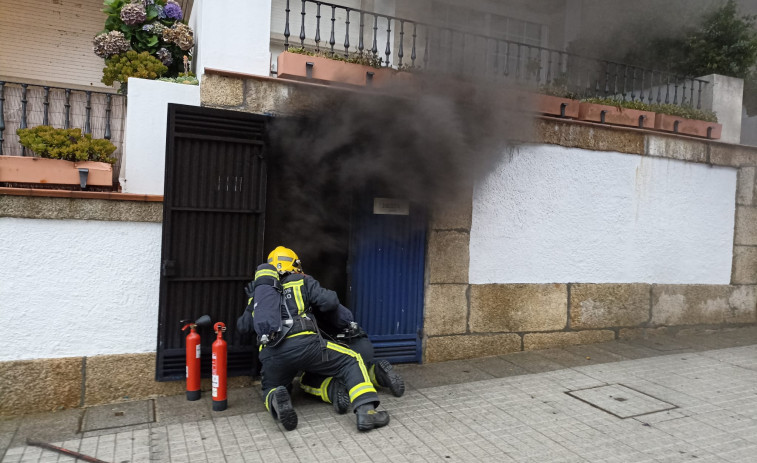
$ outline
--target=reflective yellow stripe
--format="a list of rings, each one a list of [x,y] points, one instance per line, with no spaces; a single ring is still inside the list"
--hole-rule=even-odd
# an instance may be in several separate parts
[[[294,295],[298,311],[298,315],[301,315],[305,311],[305,307],[304,302],[302,296],[302,287],[304,284],[304,280],[299,280],[283,284],[283,288],[286,290],[291,288]]]
[[[262,277],[268,276],[273,278],[277,280],[279,279],[279,276],[277,271],[269,269],[260,269],[262,270],[257,270],[255,274],[255,279],[259,279],[257,278]]]
[[[253,299],[253,297],[250,297],[248,300],[248,305],[252,303]]]
[[[357,361],[365,383],[371,384],[371,379],[367,371],[361,355],[355,352],[340,345],[331,342],[327,342],[327,348],[328,348],[352,357],[356,359]],[[366,392],[376,392],[375,388],[371,385],[371,391],[362,391],[359,395]],[[351,401],[353,400],[351,392]]]
[[[265,403],[266,409],[270,411],[269,405],[269,401],[271,393],[275,391],[275,388],[272,388],[267,394],[265,398]]]
[[[333,378],[330,377],[326,378],[322,383],[319,388],[315,388],[311,386],[302,383],[302,377],[304,377],[304,373],[300,380],[300,386],[303,391],[307,393],[321,398],[324,402],[331,403],[330,397],[329,399],[328,394],[328,386]]]
[[[370,379],[372,384],[376,387],[380,386],[377,381],[375,374],[375,364],[372,364],[368,371]]]
[[[289,338],[294,337],[302,335],[307,335],[316,334],[315,332],[311,331],[304,331],[302,332],[301,332],[289,335],[286,337]]]
[[[363,382],[365,383],[360,383],[352,388],[349,392],[351,402],[354,402],[355,399],[361,395],[372,392],[376,394],[376,390],[370,382]]]

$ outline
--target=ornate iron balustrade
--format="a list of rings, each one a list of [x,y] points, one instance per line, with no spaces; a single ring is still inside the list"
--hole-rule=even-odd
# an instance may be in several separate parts
[[[284,49],[299,45],[303,49],[340,55],[346,58],[353,56],[369,56],[382,59],[382,65],[403,69],[419,69],[432,72],[478,76],[509,82],[543,91],[583,98],[596,97],[690,106],[702,109],[702,92],[709,82],[694,77],[575,55],[567,52],[416,21],[384,14],[356,9],[317,0],[286,0],[284,32]],[[326,23],[327,41],[322,36],[322,18]],[[299,29],[299,33],[292,37],[292,29]]]
[[[23,156],[32,155],[19,142],[16,129],[34,127],[40,125],[48,125],[59,128],[81,128],[83,133],[90,133],[95,138],[106,138],[118,147],[114,154],[118,161],[114,167],[114,176],[118,175],[122,154],[123,131],[125,118],[126,98],[122,95],[103,92],[39,85],[25,83],[0,81],[0,155],[12,155]]]

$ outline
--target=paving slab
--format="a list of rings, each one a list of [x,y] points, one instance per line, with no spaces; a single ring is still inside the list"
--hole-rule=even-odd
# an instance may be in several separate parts
[[[331,407],[295,389],[293,400],[300,422],[296,430],[286,433],[263,407],[259,386],[229,391],[229,409],[213,413],[209,396],[191,403],[182,395],[155,399],[155,422],[80,432],[85,413],[92,414],[94,410],[75,410],[0,420],[0,462],[75,461],[25,444],[26,438],[32,437],[113,462],[274,461],[393,461],[634,462],[691,461],[750,462],[757,453],[757,326],[722,334],[701,334],[664,339],[624,341],[426,365],[397,365],[408,383],[407,393],[399,399],[381,391],[382,407],[390,412],[391,422],[387,427],[367,433],[356,432],[354,414],[336,415]],[[579,399],[566,393],[583,394],[592,389],[599,397]],[[619,405],[625,407],[611,413],[605,410]]]
[[[98,430],[151,423],[155,421],[154,400],[144,400],[142,401],[135,401],[96,406],[86,408],[83,417],[81,425],[81,432],[93,431]]]

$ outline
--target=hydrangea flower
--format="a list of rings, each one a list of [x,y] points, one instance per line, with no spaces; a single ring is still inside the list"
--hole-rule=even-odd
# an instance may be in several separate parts
[[[144,22],[146,18],[146,13],[145,6],[141,3],[130,3],[123,6],[120,13],[120,17],[125,24],[130,25],[135,25],[140,24]]]
[[[163,41],[175,43],[180,48],[185,51],[186,51],[192,48],[194,44],[192,28],[182,23],[176,23],[169,28],[166,28],[163,32]]]
[[[163,12],[166,18],[177,20],[181,20],[183,16],[183,13],[179,4],[172,0],[168,0],[164,8],[163,7]]]
[[[96,55],[102,58],[107,58],[113,55],[121,53],[130,50],[130,44],[126,39],[123,33],[119,31],[110,31],[112,32],[98,34],[93,40],[93,50]]]
[[[160,48],[156,53],[157,58],[161,60],[161,61],[164,65],[168,66],[173,62],[173,58],[170,51],[165,48]]]
[[[166,17],[163,6],[156,4],[154,7],[158,14],[158,18],[161,19],[165,19]]]
[[[143,31],[152,32],[155,27],[155,25],[153,24],[145,24],[147,25],[143,25],[142,29]]]

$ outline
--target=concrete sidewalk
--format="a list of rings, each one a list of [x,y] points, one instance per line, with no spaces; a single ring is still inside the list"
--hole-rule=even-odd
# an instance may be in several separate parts
[[[640,462],[757,462],[757,326],[686,337],[662,337],[529,352],[473,360],[398,366],[409,388],[401,399],[381,391],[382,406],[391,413],[391,423],[385,428],[362,434],[356,431],[354,414],[336,415],[331,406],[297,393],[294,399],[299,418],[298,429],[285,433],[264,410],[258,387],[229,391],[229,410],[212,413],[209,393],[197,402],[187,402],[183,395],[0,420],[0,462],[61,462],[75,459],[25,443],[29,437],[112,462],[170,461],[174,462],[385,461]]]

